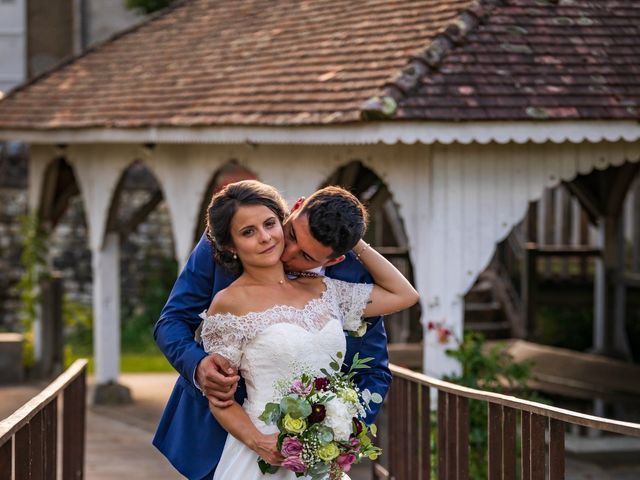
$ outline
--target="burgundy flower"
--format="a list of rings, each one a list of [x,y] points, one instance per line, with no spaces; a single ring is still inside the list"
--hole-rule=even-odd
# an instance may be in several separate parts
[[[314,381],[315,389],[318,391],[326,391],[329,385],[329,381],[327,378],[323,377],[316,377]]]
[[[361,421],[354,417],[353,417],[352,421],[353,425],[353,427],[356,436],[361,434],[363,429]]]
[[[318,423],[325,419],[326,413],[326,409],[324,405],[320,404],[313,404],[312,408],[312,412],[307,419],[310,424]]]

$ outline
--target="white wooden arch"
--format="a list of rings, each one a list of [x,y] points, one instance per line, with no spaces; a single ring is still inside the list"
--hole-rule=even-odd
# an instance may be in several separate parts
[[[514,144],[484,146],[455,144],[446,146],[435,144],[428,166],[422,176],[420,222],[421,228],[416,242],[425,247],[416,249],[417,281],[424,305],[423,322],[443,321],[459,338],[462,334],[463,320],[463,297],[492,257],[495,247],[524,216],[529,202],[540,198],[545,188],[553,187],[562,181],[569,181],[577,175],[640,159],[640,143],[619,142],[592,144],[548,144],[523,146]],[[425,341],[424,365],[427,372],[438,376],[458,370],[458,365],[443,353],[452,345],[442,345],[427,334]]]
[[[309,195],[336,169],[356,158],[382,178],[393,194],[408,237],[417,290],[421,293],[423,322],[442,321],[459,337],[463,332],[463,296],[489,261],[496,246],[524,216],[529,202],[540,198],[544,189],[572,179],[577,175],[640,159],[640,141],[621,141],[595,143],[515,143],[334,145],[166,144],[149,149],[140,145],[100,144],[71,145],[63,152],[75,172],[85,205],[94,262],[94,310],[111,319],[103,323],[112,326],[119,314],[113,308],[120,300],[112,295],[118,272],[100,267],[106,262],[114,265],[112,246],[103,236],[113,192],[122,173],[134,159],[142,159],[154,173],[164,191],[171,218],[177,260],[183,266],[193,246],[193,234],[199,210],[211,178],[217,170],[231,159],[236,159],[240,165],[256,173],[259,179],[280,189],[288,201]],[[48,162],[61,154],[55,147],[33,145],[31,151],[29,201],[32,206],[37,204],[41,182],[32,180],[43,175]],[[443,353],[450,345],[441,345],[427,334],[425,338],[425,371],[438,376],[456,370],[458,365]],[[117,379],[117,358],[107,352],[97,359],[98,383]],[[111,367],[99,366],[111,361]]]

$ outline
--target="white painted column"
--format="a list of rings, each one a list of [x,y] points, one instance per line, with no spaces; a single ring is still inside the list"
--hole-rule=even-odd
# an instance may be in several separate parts
[[[93,250],[93,274],[94,278],[93,289],[94,333],[93,340],[96,371],[96,381],[98,385],[112,382],[117,383],[119,374],[120,352],[120,308],[119,235],[115,233],[107,233],[102,250]]]

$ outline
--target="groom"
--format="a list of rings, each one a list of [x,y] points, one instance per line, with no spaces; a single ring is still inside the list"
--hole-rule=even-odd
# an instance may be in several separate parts
[[[177,470],[190,479],[211,479],[221,455],[227,434],[217,422],[209,410],[209,401],[219,406],[228,406],[235,400],[241,404],[246,396],[243,383],[224,358],[214,352],[208,355],[193,337],[200,323],[199,314],[208,308],[214,295],[229,285],[235,279],[214,262],[211,246],[203,235],[176,282],[154,330],[154,336],[158,345],[173,366],[180,374],[159,424],[153,443],[171,462]],[[371,277],[350,251],[359,240],[366,225],[366,213],[357,199],[343,188],[327,187],[315,192],[309,199],[299,198],[283,225],[285,246],[281,259],[287,271],[294,272],[314,271],[343,281],[372,283]],[[387,393],[391,380],[388,364],[387,342],[382,317],[368,318],[369,328],[363,337],[347,336],[347,349],[344,363],[349,366],[354,355],[358,351],[361,358],[372,357],[371,368],[357,375],[355,379],[361,390],[366,388],[383,396]],[[373,422],[380,406],[372,403],[372,412],[365,418],[368,423]]]

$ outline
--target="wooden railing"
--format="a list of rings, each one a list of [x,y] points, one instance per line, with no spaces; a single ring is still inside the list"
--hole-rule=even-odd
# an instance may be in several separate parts
[[[486,401],[488,410],[488,480],[509,480],[519,478],[523,480],[560,480],[565,478],[565,432],[567,425],[575,425],[630,436],[640,437],[640,425],[583,414],[505,395],[472,389],[435,379],[395,365],[390,365],[394,378],[385,407],[386,427],[380,430],[387,438],[387,469],[377,462],[373,464],[374,479],[425,480],[431,479],[433,450],[437,452],[436,467],[438,480],[465,480],[469,478],[469,400]],[[438,390],[436,446],[431,443],[431,412],[430,389]],[[521,441],[521,457],[518,463],[517,445],[518,437]],[[516,475],[517,464],[521,465],[521,475]]]
[[[85,420],[86,360],[77,360],[62,374],[41,392],[10,416],[0,422],[0,480],[57,479],[60,472],[64,480],[75,480],[83,478],[84,470]],[[61,469],[58,468],[58,441],[61,437]],[[61,410],[62,427],[60,436],[59,417],[59,406]]]

